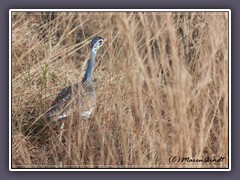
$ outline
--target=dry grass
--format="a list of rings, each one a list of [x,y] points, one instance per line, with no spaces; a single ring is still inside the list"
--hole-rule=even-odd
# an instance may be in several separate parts
[[[194,168],[228,168],[228,48],[228,13],[149,13],[109,13],[105,12],[97,13],[44,13],[36,12],[32,13],[14,12],[12,16],[12,164],[14,168],[20,167],[31,168],[47,167],[51,168],[66,167],[80,168],[111,167],[179,168],[183,167]],[[81,80],[89,54],[89,41],[97,34],[108,40],[98,52],[94,75],[94,83],[97,94],[97,107],[93,117],[88,121],[83,121],[77,113],[66,119],[67,127],[64,132],[64,143],[59,143],[57,139],[59,124],[48,125],[42,116],[49,108],[57,93],[65,86]],[[219,163],[189,162],[181,162],[177,163],[169,162],[171,156],[187,157],[201,159],[207,156],[212,158],[227,157],[224,161]]]

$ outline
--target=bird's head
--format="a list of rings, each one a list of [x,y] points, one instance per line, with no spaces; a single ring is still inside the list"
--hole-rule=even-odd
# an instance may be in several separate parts
[[[102,37],[96,37],[92,39],[91,43],[91,47],[92,51],[96,52],[103,44],[104,40]]]

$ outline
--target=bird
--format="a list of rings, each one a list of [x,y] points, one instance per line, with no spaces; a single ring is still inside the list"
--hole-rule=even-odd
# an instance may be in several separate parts
[[[89,119],[96,105],[96,93],[93,85],[92,78],[93,71],[97,52],[104,42],[104,38],[97,36],[92,39],[90,45],[91,52],[90,53],[90,58],[88,59],[87,68],[85,74],[83,78],[80,82],[74,83],[73,85],[63,88],[58,94],[55,99],[52,103],[50,110],[47,113],[47,117],[48,121],[52,122],[56,122],[67,117],[78,110],[80,110],[81,114],[81,115],[84,120]],[[64,123],[63,122],[60,129],[63,129],[64,125]]]

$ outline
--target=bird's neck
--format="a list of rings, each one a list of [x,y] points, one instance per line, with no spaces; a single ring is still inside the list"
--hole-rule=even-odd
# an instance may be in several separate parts
[[[89,83],[93,82],[92,81],[92,75],[94,67],[96,55],[97,51],[92,50],[90,55],[90,59],[88,60],[88,64],[87,69],[82,82],[85,83],[87,81]]]

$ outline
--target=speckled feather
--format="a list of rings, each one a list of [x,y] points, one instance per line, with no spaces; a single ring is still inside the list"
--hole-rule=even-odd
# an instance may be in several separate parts
[[[96,103],[96,96],[94,88],[91,84],[87,84],[83,85],[83,84],[76,83],[72,86],[69,86],[64,88],[57,96],[53,102],[47,116],[48,116],[48,119],[52,121],[50,122],[55,122],[60,119],[69,115],[78,109],[80,109],[83,113],[87,111],[91,111],[94,107]]]

